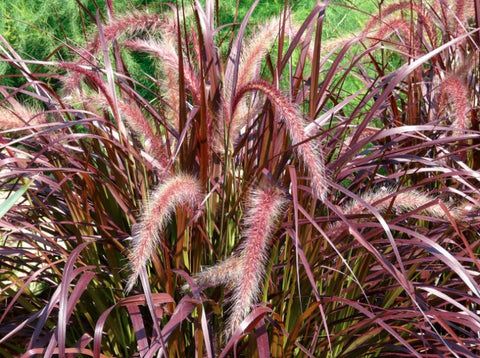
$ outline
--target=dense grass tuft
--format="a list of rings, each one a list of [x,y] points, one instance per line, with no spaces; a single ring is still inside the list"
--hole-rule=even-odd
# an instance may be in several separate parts
[[[180,7],[144,8],[123,14],[79,5],[79,12],[96,27],[84,44],[58,43],[71,55],[67,58],[54,54],[33,61],[0,36],[1,63],[11,67],[0,83],[0,191],[5,199],[0,207],[0,295],[3,309],[0,315],[0,354],[4,357],[81,355],[99,357],[206,356],[313,357],[434,356],[473,357],[480,354],[479,201],[480,138],[478,114],[480,4],[461,1],[388,2],[371,15],[361,31],[330,38],[323,26],[339,8],[356,11],[346,5],[318,2],[300,23],[292,19],[287,8],[271,20],[252,22],[258,0],[234,23],[224,23],[213,1]],[[135,59],[152,72],[139,72]]]

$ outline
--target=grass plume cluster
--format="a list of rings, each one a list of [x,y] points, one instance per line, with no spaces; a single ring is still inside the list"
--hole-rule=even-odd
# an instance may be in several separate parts
[[[0,356],[60,356],[77,355],[99,357],[207,356],[310,357],[436,356],[469,357],[479,356],[480,263],[479,259],[480,144],[478,96],[479,83],[480,3],[459,1],[385,2],[358,33],[326,39],[325,32],[332,10],[345,5],[318,2],[300,24],[292,21],[289,8],[257,25],[250,20],[258,1],[236,23],[222,24],[213,0],[176,7],[170,4],[118,15],[109,0],[106,9],[78,5],[81,12],[96,28],[83,45],[59,44],[72,55],[66,61],[57,50],[42,60],[25,57],[0,35],[0,57],[11,69],[5,83],[24,82],[17,87],[0,83],[0,191],[4,200],[0,207],[0,297],[3,309],[0,316]],[[152,72],[131,71],[135,59]]]

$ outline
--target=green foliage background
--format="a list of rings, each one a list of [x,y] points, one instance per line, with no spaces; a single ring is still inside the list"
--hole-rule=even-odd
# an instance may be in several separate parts
[[[58,0],[42,1],[20,0],[5,0],[0,2],[0,33],[9,43],[24,59],[39,60],[46,60],[53,56],[64,61],[71,61],[76,56],[65,46],[60,43],[78,45],[82,46],[95,28],[94,19],[89,18],[80,10],[79,3],[89,11],[95,14],[96,4],[105,11],[99,16],[107,17],[105,0]],[[338,2],[344,6],[328,6],[324,32],[325,41],[360,30],[371,14],[375,14],[378,8],[377,1],[368,1],[356,0]],[[161,10],[162,5],[158,1],[152,0],[113,0],[114,13],[125,13],[132,10],[145,8],[152,12]],[[280,13],[285,3],[278,0],[262,0],[252,15],[251,24],[255,24]],[[220,24],[232,23],[235,18],[236,1],[229,0],[225,1],[219,0]],[[313,0],[291,2],[295,20],[303,21],[317,2]],[[133,73],[140,70],[149,71],[148,64],[138,58],[128,64]],[[251,5],[253,1],[239,1],[237,19],[242,19]],[[5,63],[0,63],[0,75],[13,74],[12,67]],[[1,79],[4,85],[19,85],[13,76]],[[365,16],[361,15],[358,10],[365,11]],[[143,64],[138,68],[138,62]]]

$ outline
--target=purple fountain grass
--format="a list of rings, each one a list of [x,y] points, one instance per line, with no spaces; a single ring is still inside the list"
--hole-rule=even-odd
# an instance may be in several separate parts
[[[214,286],[221,285],[232,286],[240,280],[242,280],[243,274],[241,263],[241,258],[236,255],[232,255],[232,256],[220,262],[213,266],[207,268],[195,274],[195,282],[200,285],[207,284],[216,285]]]
[[[154,31],[160,28],[171,25],[171,23],[166,16],[161,17],[157,14],[151,14],[143,12],[137,12],[112,20],[109,24],[103,28],[103,33],[106,41],[110,42],[118,38],[119,36],[124,35],[130,36],[143,31]],[[96,35],[93,41],[88,45],[88,53],[95,54],[100,50],[101,45],[100,36]]]
[[[442,113],[447,101],[451,102],[456,117],[452,124],[452,127],[462,130],[468,129],[469,125],[468,122],[467,113],[470,109],[469,102],[470,95],[469,94],[468,88],[461,78],[454,74],[449,74],[440,85],[439,92],[439,108]]]
[[[0,107],[0,130],[8,130],[13,129],[24,130],[28,129],[28,127],[46,123],[48,123],[44,114],[21,105],[19,105],[14,108]]]
[[[444,219],[448,217],[436,198],[432,196],[416,190],[397,191],[393,188],[389,187],[384,187],[379,190],[370,191],[362,196],[363,200],[377,209],[378,211],[383,212],[390,209],[397,213],[416,210],[424,206],[422,212],[431,217]],[[346,206],[341,210],[347,214],[359,214],[365,211],[365,207],[360,202],[354,202]],[[465,210],[469,210],[469,205],[465,206],[466,209],[462,209],[463,205],[456,207],[450,207],[450,211],[454,219],[461,220]]]
[[[366,34],[376,28],[381,24],[380,28],[384,28],[385,33],[391,33],[391,29],[395,29],[396,25],[401,27],[405,35],[409,35],[412,29],[406,30],[404,24],[400,21],[390,20],[386,22],[386,18],[394,15],[402,11],[411,11],[416,15],[423,25],[422,29],[425,30],[427,37],[429,40],[432,47],[435,48],[437,43],[437,38],[434,24],[430,16],[425,13],[426,7],[409,1],[393,3],[381,10],[382,22],[378,16],[374,16],[366,25],[363,33]],[[384,24],[388,26],[385,29]]]
[[[258,30],[247,43],[243,44],[241,57],[238,66],[238,75],[236,88],[241,88],[246,84],[251,81],[259,79],[261,65],[265,54],[273,44],[278,34],[279,20],[274,18],[259,28]],[[245,97],[236,104],[235,110],[229,123],[226,124],[229,132],[230,143],[235,143],[239,131],[243,126],[248,125],[247,120],[252,117],[252,111],[247,106]],[[233,77],[225,78],[225,92],[224,96],[227,108],[232,108],[233,101],[235,96],[233,86]]]
[[[193,216],[198,216],[203,198],[202,191],[197,179],[189,175],[181,174],[168,179],[163,183],[153,192],[149,201],[146,205],[142,219],[132,236],[132,245],[130,255],[130,267],[132,272],[126,286],[126,292],[131,291],[139,275],[141,268],[145,266],[150,259],[155,247],[160,241],[159,233],[164,229],[177,205],[184,205],[190,208]]]
[[[281,192],[273,187],[268,188],[252,190],[243,222],[245,228],[242,234],[243,240],[238,249],[237,254],[195,275],[196,284],[225,285],[229,288],[233,288],[231,300],[232,303],[228,325],[224,333],[228,338],[238,327],[258,298],[261,287],[261,281],[264,276],[268,247],[268,241],[275,228],[276,221],[283,211],[286,201]]]
[[[169,99],[169,104],[172,109],[177,110],[178,106],[178,74],[179,58],[177,52],[177,46],[174,39],[169,36],[167,38],[161,41],[149,40],[133,40],[125,42],[122,45],[135,51],[151,53],[152,54],[161,60],[161,63],[167,77],[166,89]],[[200,85],[198,76],[190,66],[188,62],[184,61],[183,66],[185,82],[186,86],[192,95],[193,101],[196,105],[200,104]],[[178,118],[174,121],[178,123]]]
[[[472,97],[479,76],[476,32],[480,18],[467,19],[471,3],[461,0],[418,2],[407,0],[380,6],[364,30],[329,49],[325,41],[334,13],[319,2],[300,26],[291,26],[287,8],[281,17],[249,27],[256,1],[246,17],[225,25],[216,3],[210,0],[180,7],[145,4],[158,12],[114,17],[109,7],[107,24],[103,25],[102,8],[83,7],[86,28],[96,24],[99,30],[79,49],[69,40],[43,61],[22,60],[0,35],[0,44],[13,54],[2,61],[13,66],[12,84],[25,64],[25,85],[0,85],[0,115],[13,129],[2,131],[2,191],[15,205],[4,214],[0,254],[3,266],[0,291],[6,293],[6,313],[2,315],[0,331],[15,330],[0,340],[0,349],[9,355],[32,354],[51,356],[58,347],[72,354],[126,356],[163,354],[213,357],[216,350],[223,356],[331,356],[341,351],[344,356],[463,355],[475,354],[479,316],[472,308],[478,303],[478,203],[477,174],[480,164],[477,118]],[[57,93],[58,70],[76,80],[66,83],[72,94]],[[159,185],[144,202],[142,213],[134,225],[139,200],[155,181]],[[81,57],[69,63],[53,62],[66,50]],[[153,62],[159,66],[159,77],[139,74]],[[184,279],[196,289],[190,294],[174,291]],[[50,110],[41,112],[15,105],[16,99]],[[293,206],[288,206],[286,195],[272,183],[291,188]],[[117,270],[128,252],[128,277]],[[154,258],[155,277],[144,276],[146,266]],[[84,311],[91,313],[89,323],[77,325]],[[150,57],[146,63],[138,60],[137,52]],[[35,178],[31,186],[24,188],[24,179]],[[138,287],[144,294],[125,296]],[[192,281],[184,269],[196,272]],[[212,327],[225,327],[223,332],[212,332]],[[123,246],[130,235],[130,251]],[[14,127],[26,124],[27,133]]]
[[[324,200],[328,192],[328,185],[322,152],[314,138],[310,138],[306,133],[306,122],[303,118],[303,114],[278,90],[268,83],[261,81],[253,81],[238,89],[235,105],[247,92],[258,91],[264,94],[273,103],[283,116],[285,124],[290,134],[294,148],[311,175],[313,192],[320,200]]]
[[[274,188],[258,189],[253,191],[249,200],[249,205],[244,218],[245,229],[242,234],[243,240],[239,248],[239,259],[240,267],[237,268],[238,276],[233,289],[232,300],[232,305],[226,333],[227,336],[231,335],[237,328],[258,298],[261,288],[260,284],[264,276],[265,266],[267,259],[268,241],[275,228],[276,220],[283,212],[283,208],[286,202],[280,191]]]
[[[134,103],[127,103],[122,99],[117,99],[117,103],[120,113],[126,120],[131,129],[139,136],[143,138],[145,142],[144,145],[148,154],[155,158],[156,167],[158,171],[157,175],[161,181],[168,175],[167,171],[171,163],[168,158],[167,151],[161,137],[157,135],[153,132],[152,127],[139,107]],[[91,96],[93,95],[85,96],[81,95],[78,99],[83,102],[89,102],[100,106],[105,110],[109,109],[109,104],[105,97],[101,95]],[[73,98],[76,100],[77,96]]]
[[[409,21],[405,19],[401,18],[397,18],[393,19],[389,19],[385,21],[375,33],[368,37],[381,41],[386,39],[393,34],[398,34],[399,32],[403,35],[404,39],[408,41],[411,35],[411,25]]]
[[[454,206],[441,205],[438,199],[425,193],[415,190],[398,191],[391,187],[382,187],[381,189],[370,191],[361,196],[362,200],[373,207],[380,212],[385,212],[390,210],[394,213],[398,214],[410,211],[414,211],[422,208],[421,212],[430,217],[448,220],[449,218],[443,207],[448,208],[450,216],[454,219],[460,222],[475,211],[474,207],[468,203],[461,204]],[[358,201],[354,201],[341,207],[342,211],[345,215],[358,215],[364,213],[368,213],[368,211],[362,203]],[[339,222],[331,226],[328,232],[330,236],[335,237],[341,234],[346,227],[344,223]]]
[[[168,20],[168,16],[161,17],[157,14],[152,14],[136,12],[113,20],[106,26],[102,30],[106,42],[111,42],[118,38],[119,36],[124,35],[132,36],[137,33],[144,31],[154,31],[161,27],[164,28],[171,26],[171,21]],[[101,38],[98,33],[88,45],[86,49],[79,51],[80,59],[77,64],[78,66],[96,64],[96,59],[95,57],[101,49]],[[65,89],[70,92],[77,88],[84,73],[76,71],[65,80]]]

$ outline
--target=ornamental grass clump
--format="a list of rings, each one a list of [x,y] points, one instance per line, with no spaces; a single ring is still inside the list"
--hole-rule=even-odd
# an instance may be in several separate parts
[[[52,356],[132,357],[175,356],[318,357],[479,356],[480,288],[479,203],[480,136],[478,114],[479,15],[469,3],[460,1],[382,2],[360,21],[355,6],[316,2],[301,21],[293,21],[296,7],[279,9],[271,19],[259,17],[258,0],[245,10],[239,2],[231,14],[222,2],[208,1],[177,5],[149,2],[144,8],[120,11],[120,1],[95,2],[79,4],[85,44],[71,41],[59,32],[58,48],[45,58],[31,59],[9,34],[0,34],[0,61],[10,69],[0,79],[0,296],[0,356]],[[363,20],[362,26],[346,33],[344,27]]]

